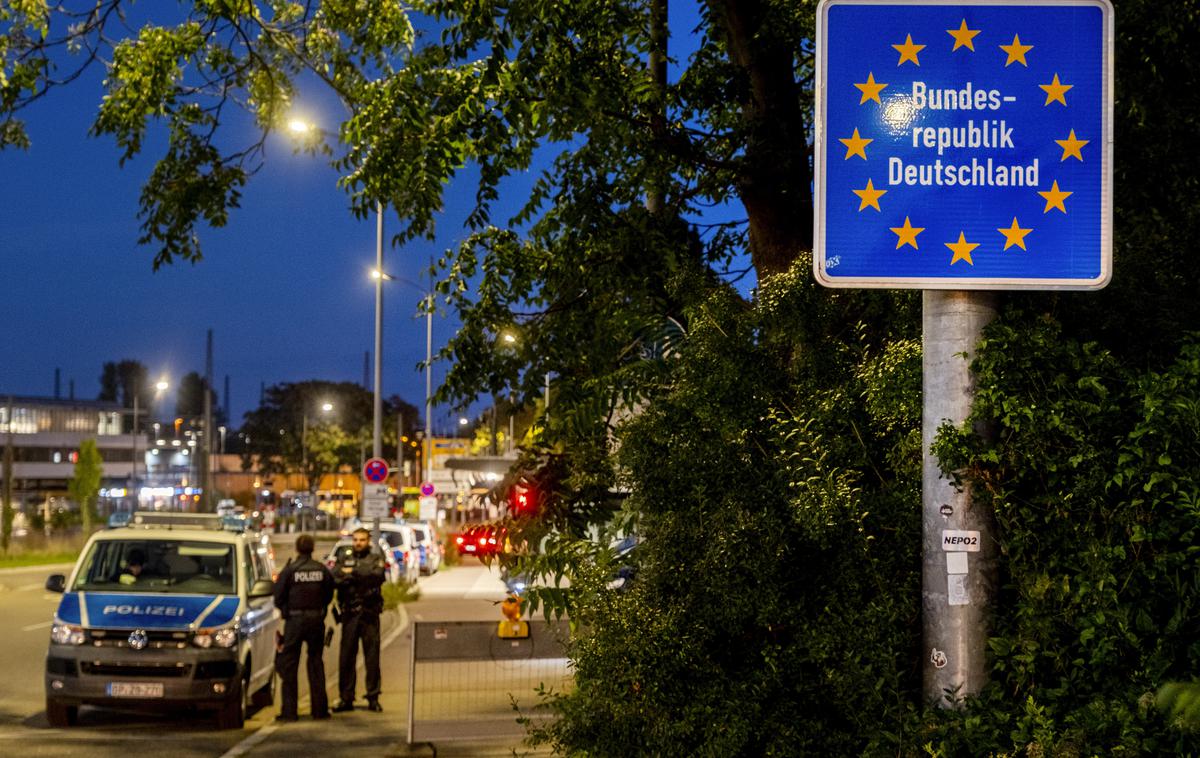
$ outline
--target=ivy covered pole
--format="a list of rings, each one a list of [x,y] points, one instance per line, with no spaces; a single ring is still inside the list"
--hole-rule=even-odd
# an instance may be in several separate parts
[[[956,487],[930,449],[941,425],[948,423],[960,428],[968,418],[976,390],[969,367],[985,326],[997,316],[997,293],[926,290],[923,295],[922,339],[923,355],[922,479],[923,537],[923,677],[925,698],[946,707],[956,707],[964,697],[979,693],[987,679],[986,659],[989,616],[995,594],[997,553],[991,510],[974,501],[969,483]]]

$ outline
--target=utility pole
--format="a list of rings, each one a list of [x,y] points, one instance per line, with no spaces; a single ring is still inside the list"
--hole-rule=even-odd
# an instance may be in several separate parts
[[[396,444],[397,456],[397,489],[401,507],[403,507],[404,465],[404,444],[403,440],[404,436],[403,412],[402,407],[398,407],[397,420],[397,440]]]
[[[428,295],[426,321],[426,390],[425,425],[426,450],[425,461],[425,482],[432,482],[433,435],[432,430],[432,320],[434,301],[433,294],[432,269],[431,271],[430,291]]]
[[[200,512],[211,512],[215,511],[214,503],[212,497],[212,488],[213,484],[211,458],[213,451],[213,409],[212,405],[213,367],[213,332],[211,328],[207,331],[206,346],[206,368],[203,383],[203,438],[201,446],[202,452],[200,478],[202,490]]]
[[[376,276],[375,309],[373,425],[372,457],[377,459],[382,456],[382,327],[384,271],[383,262],[383,209],[382,202],[377,201],[376,214],[377,218],[376,233]],[[376,515],[373,520],[372,531],[373,544],[378,542],[381,534],[380,518]]]
[[[140,388],[136,374],[132,379],[131,383],[133,390],[132,423],[132,447],[131,480],[130,488],[133,499],[133,510],[137,510],[140,501],[139,497],[138,476],[138,425]]]
[[[2,466],[3,488],[0,494],[0,542],[4,553],[7,554],[10,542],[13,517],[12,503],[13,451],[13,399],[10,395],[7,400],[5,415],[6,432]]]
[[[923,294],[922,347],[923,351],[922,486],[923,566],[922,594],[924,642],[922,663],[925,699],[945,707],[957,707],[962,698],[978,694],[987,681],[986,650],[990,613],[995,594],[998,554],[991,510],[973,501],[970,483],[959,490],[941,473],[938,460],[930,451],[938,429],[946,421],[960,428],[967,418],[977,391],[969,367],[985,326],[997,316],[997,293],[925,290]]]

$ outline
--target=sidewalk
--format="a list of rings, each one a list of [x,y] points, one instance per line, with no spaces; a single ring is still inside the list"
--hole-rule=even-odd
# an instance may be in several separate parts
[[[302,714],[300,722],[276,728],[271,724],[222,757],[285,758],[313,755],[347,756],[366,755],[393,756],[433,756],[434,752],[429,745],[407,745],[408,690],[411,636],[411,619],[436,620],[489,620],[499,618],[499,610],[492,604],[504,598],[504,586],[495,573],[478,564],[468,563],[420,579],[421,599],[404,607],[396,624],[390,627],[385,622],[381,659],[383,689],[380,699],[383,713],[373,713],[362,709],[335,715],[328,721],[313,721]],[[524,755],[551,755],[547,750],[532,751],[517,740],[505,739],[482,742],[440,743],[436,745],[436,756],[454,758],[499,756]],[[333,683],[329,688],[331,704],[336,701],[336,667],[328,672]],[[362,688],[362,670],[359,666],[359,692]],[[300,713],[307,714],[307,704],[302,704]]]

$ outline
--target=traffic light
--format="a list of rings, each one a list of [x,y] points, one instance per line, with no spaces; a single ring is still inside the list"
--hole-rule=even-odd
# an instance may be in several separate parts
[[[523,484],[513,484],[509,492],[509,509],[510,515],[515,517],[535,514],[538,506],[538,491],[533,485]]]

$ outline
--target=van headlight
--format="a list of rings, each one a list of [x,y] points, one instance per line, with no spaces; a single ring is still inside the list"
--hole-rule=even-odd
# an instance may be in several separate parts
[[[55,622],[51,628],[51,639],[53,643],[64,645],[82,645],[85,640],[84,629],[80,626]]]
[[[237,642],[237,631],[235,627],[228,626],[217,629],[200,629],[193,637],[193,644],[202,648],[216,647],[221,648],[232,648]]]

